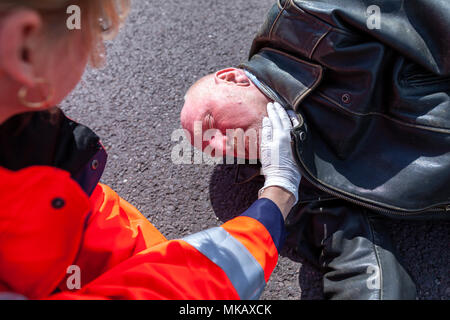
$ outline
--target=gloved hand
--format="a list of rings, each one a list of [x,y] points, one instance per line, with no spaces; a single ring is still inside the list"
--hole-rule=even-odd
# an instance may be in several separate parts
[[[262,168],[262,172],[265,177],[265,183],[263,188],[259,192],[259,196],[267,188],[271,186],[277,186],[282,188],[293,194],[295,198],[295,204],[298,200],[298,190],[301,178],[300,172],[294,158],[291,146],[291,139],[290,130],[299,123],[293,111],[289,116],[280,104],[276,103],[269,103],[267,107],[268,117],[263,118],[263,124],[260,151]]]

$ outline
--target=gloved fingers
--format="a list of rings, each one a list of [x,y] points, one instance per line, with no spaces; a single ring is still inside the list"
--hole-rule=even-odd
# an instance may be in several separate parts
[[[267,108],[267,110],[268,116],[271,122],[273,131],[280,130],[282,129],[282,126],[280,118],[277,112],[273,103],[268,103]]]
[[[292,128],[292,124],[290,119],[286,111],[279,103],[275,102],[274,105],[276,111],[280,120],[281,126],[282,124],[282,129],[287,130],[293,129]]]
[[[272,125],[270,119],[267,117],[263,117],[261,137],[262,141],[262,142],[260,143],[265,145],[271,142],[272,140]]]
[[[287,111],[290,119],[292,123],[293,127],[297,127],[300,123],[298,119],[298,117],[294,111],[293,110],[289,110]]]

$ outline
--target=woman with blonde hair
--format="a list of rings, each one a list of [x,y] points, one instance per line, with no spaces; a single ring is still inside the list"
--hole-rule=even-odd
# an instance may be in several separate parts
[[[264,118],[261,151],[267,180],[259,199],[242,215],[222,225],[178,240],[168,241],[144,216],[107,186],[98,182],[106,165],[106,153],[97,136],[90,129],[67,118],[57,105],[67,96],[80,80],[89,60],[94,67],[103,61],[103,38],[113,38],[126,15],[129,5],[128,1],[98,0],[67,1],[63,0],[0,0],[0,298],[53,299],[250,299],[259,297],[277,262],[278,252],[284,240],[284,219],[296,201],[300,175],[291,156],[289,131],[292,126],[284,110],[278,105],[268,104],[269,118]],[[68,7],[75,5],[81,10],[81,28],[67,28]],[[276,163],[271,161],[274,150],[281,151]]]

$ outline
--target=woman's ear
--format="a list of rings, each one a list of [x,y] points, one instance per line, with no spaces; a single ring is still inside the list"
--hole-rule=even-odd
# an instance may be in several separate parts
[[[42,20],[39,14],[32,10],[20,9],[7,14],[0,20],[0,71],[8,76],[12,79],[21,84],[29,87],[33,86],[36,78],[34,72],[36,61],[34,61],[34,53],[39,42],[38,37],[42,27]]]
[[[216,81],[221,81],[238,85],[239,86],[250,86],[250,81],[244,71],[245,70],[234,68],[228,68],[218,71],[215,75]]]

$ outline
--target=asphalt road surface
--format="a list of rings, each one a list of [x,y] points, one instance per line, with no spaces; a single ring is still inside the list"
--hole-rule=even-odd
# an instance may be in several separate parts
[[[235,165],[175,165],[171,159],[171,151],[177,143],[171,141],[173,130],[180,129],[179,114],[183,105],[183,94],[196,79],[220,68],[236,65],[246,59],[253,37],[274,0],[180,0],[152,1],[135,0],[129,19],[117,38],[108,44],[108,59],[106,67],[100,70],[88,70],[76,89],[61,106],[70,117],[92,128],[100,135],[109,155],[109,161],[102,180],[135,206],[169,239],[178,238],[214,226],[244,211],[255,199],[260,184],[256,182],[240,185],[234,185]],[[450,222],[410,222],[396,221],[389,224],[389,229],[407,269],[416,281],[420,299],[450,299],[449,263]],[[300,258],[293,262],[284,251],[263,295],[262,299],[322,299],[320,273]]]

